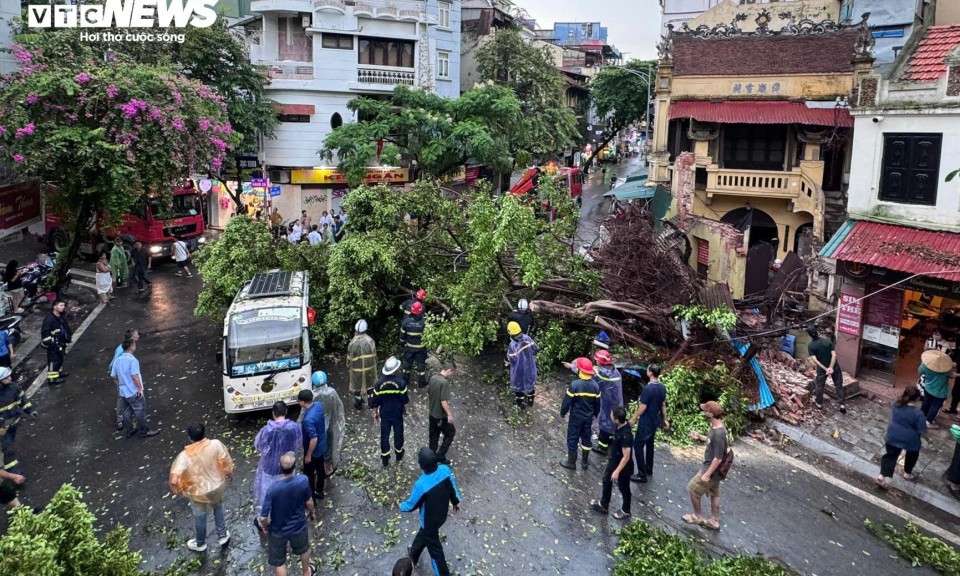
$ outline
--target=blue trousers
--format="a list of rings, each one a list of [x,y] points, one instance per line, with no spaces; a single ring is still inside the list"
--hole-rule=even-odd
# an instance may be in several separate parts
[[[592,419],[579,419],[571,416],[568,423],[567,438],[567,448],[571,451],[576,450],[578,446],[578,441],[583,450],[592,450]]]
[[[381,457],[385,462],[390,460],[390,436],[391,430],[393,431],[394,447],[394,451],[398,460],[403,457],[404,451],[404,424],[402,416],[388,418],[382,418],[380,423],[381,429],[381,439],[380,443],[381,453]]]

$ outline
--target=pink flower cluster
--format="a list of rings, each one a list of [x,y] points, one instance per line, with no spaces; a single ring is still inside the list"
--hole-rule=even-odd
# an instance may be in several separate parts
[[[20,154],[16,154],[13,156],[13,160],[18,163],[22,163],[25,161],[25,157]]]
[[[126,118],[129,119],[133,118],[140,111],[146,110],[148,106],[146,102],[136,99],[132,99],[126,104],[122,104],[120,108]]]
[[[179,132],[183,132],[186,128],[185,124],[182,118],[176,117],[171,120],[171,124],[173,128]]]
[[[227,143],[220,139],[216,137],[210,137],[210,141],[218,150],[222,152],[227,149]]]
[[[39,96],[34,93],[30,93],[25,99],[25,103],[28,105],[32,105],[38,102],[39,100]]]
[[[116,97],[119,93],[119,89],[113,84],[109,84],[107,87],[106,92],[108,99],[112,99]]]
[[[198,121],[198,125],[201,131],[207,131],[212,127],[212,123],[209,119],[205,118],[200,118]]]
[[[90,82],[91,78],[89,74],[85,72],[81,72],[74,77],[74,79],[78,84],[83,85]]]
[[[16,138],[21,138],[25,136],[34,134],[35,130],[35,126],[33,123],[29,123],[22,128],[17,129],[16,134]]]
[[[31,63],[32,59],[32,54],[28,51],[18,44],[13,44],[11,50],[14,57],[19,63],[23,64],[27,64]]]

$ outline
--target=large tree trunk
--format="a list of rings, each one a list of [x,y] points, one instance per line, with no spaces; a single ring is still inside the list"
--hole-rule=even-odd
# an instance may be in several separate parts
[[[58,293],[65,288],[69,280],[69,271],[73,262],[79,254],[80,245],[85,237],[89,237],[91,224],[95,215],[95,211],[92,202],[88,200],[84,200],[75,218],[70,235],[70,242],[67,248],[58,253],[54,270],[50,277],[42,288],[48,288]]]

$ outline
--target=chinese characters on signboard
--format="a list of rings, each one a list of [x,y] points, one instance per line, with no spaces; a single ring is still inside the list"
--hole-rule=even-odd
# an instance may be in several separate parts
[[[731,87],[731,93],[738,95],[744,94],[751,95],[763,95],[767,94],[778,95],[781,93],[781,82],[775,82],[770,83],[762,82],[734,82]]]
[[[840,305],[838,319],[838,331],[847,334],[860,337],[862,313],[862,304],[857,296],[845,293],[841,293],[840,298]]]

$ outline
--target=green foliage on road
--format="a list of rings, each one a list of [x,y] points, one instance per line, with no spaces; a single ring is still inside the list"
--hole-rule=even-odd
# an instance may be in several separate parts
[[[736,314],[728,309],[716,308],[708,310],[704,305],[678,305],[673,307],[673,312],[678,316],[689,322],[698,322],[709,328],[715,327],[726,330],[735,327],[739,319]]]
[[[924,535],[916,524],[908,521],[902,531],[890,524],[874,522],[868,519],[864,521],[866,528],[875,536],[886,542],[896,551],[899,556],[908,561],[915,567],[929,566],[946,576],[955,576],[960,575],[960,556],[954,548],[939,539]]]
[[[713,560],[697,548],[693,539],[681,537],[639,519],[617,532],[620,540],[616,549],[617,563],[614,568],[613,576],[725,576],[729,575],[770,576],[796,576],[795,572],[761,556],[749,555],[732,555]]]
[[[498,86],[487,86],[467,93],[457,99],[442,98],[436,94],[400,86],[386,100],[379,100],[360,97],[349,102],[348,107],[363,121],[346,123],[335,129],[326,138],[319,154],[330,161],[336,156],[349,185],[354,188],[360,184],[368,167],[376,163],[378,142],[384,141],[384,149],[391,157],[380,157],[380,162],[396,160],[396,152],[386,146],[393,145],[407,160],[416,161],[416,169],[421,176],[440,178],[451,174],[469,161],[477,162],[497,171],[510,171],[513,165],[510,142],[522,121],[521,105],[512,91]]]
[[[237,290],[257,272],[276,267],[288,270],[310,269],[311,275],[311,304],[319,315],[312,329],[316,339],[342,350],[352,333],[352,327],[358,318],[366,318],[382,353],[399,352],[397,330],[400,318],[399,304],[419,288],[427,289],[427,328],[424,339],[429,349],[475,355],[504,332],[505,297],[535,289],[548,278],[572,274],[576,258],[565,239],[572,236],[576,222],[572,202],[547,184],[543,192],[552,199],[562,217],[550,223],[536,217],[527,201],[508,195],[493,197],[485,184],[463,193],[444,188],[437,181],[423,180],[404,192],[387,186],[359,187],[346,196],[343,207],[350,216],[343,239],[335,245],[313,247],[272,240],[263,224],[244,218],[232,218],[221,240],[202,249],[197,257],[197,267],[205,282],[195,313],[219,321]],[[415,229],[404,216],[416,212],[419,224]]]
[[[64,484],[53,497],[41,513],[37,514],[25,506],[12,513],[7,532],[0,539],[0,574],[8,576],[185,576],[200,568],[196,558],[179,558],[161,573],[149,573],[138,569],[144,560],[140,552],[129,550],[130,529],[118,526],[100,539],[96,527],[97,519],[82,500],[82,493],[70,484]]]
[[[566,148],[579,140],[577,118],[565,102],[566,83],[547,48],[537,46],[523,37],[518,29],[509,28],[496,31],[476,52],[478,70],[483,80],[512,89],[521,105],[522,119],[519,128],[510,140],[511,152],[517,160],[517,166],[526,166],[530,161],[531,156],[559,155]]]
[[[665,435],[670,444],[684,446],[695,443],[689,436],[690,429],[706,434],[709,425],[698,405],[707,399],[715,398],[724,409],[724,423],[728,431],[730,442],[746,428],[745,403],[739,396],[739,383],[733,378],[725,365],[719,363],[709,368],[695,368],[682,364],[676,365],[663,373],[661,379],[667,390],[667,400],[668,412],[671,428]]]

